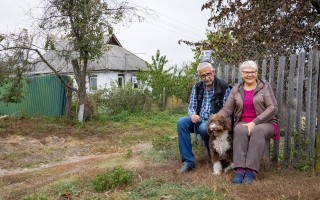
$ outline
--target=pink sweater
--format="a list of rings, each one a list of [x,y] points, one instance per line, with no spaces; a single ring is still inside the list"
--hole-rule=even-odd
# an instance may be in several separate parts
[[[251,122],[257,117],[253,103],[253,98],[254,90],[244,90],[244,102],[242,114],[240,120],[241,121],[248,123]],[[277,140],[278,140],[278,127],[276,124],[272,123],[274,130],[274,134],[272,138],[272,139]]]

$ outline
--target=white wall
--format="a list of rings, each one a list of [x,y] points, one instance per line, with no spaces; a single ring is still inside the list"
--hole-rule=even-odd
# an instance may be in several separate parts
[[[118,74],[125,74],[125,83],[131,83],[131,77],[134,76],[134,73],[130,72],[124,73],[116,71],[110,71],[106,72],[102,72],[90,73],[91,76],[97,75],[97,89],[106,89],[111,88],[111,85],[112,81],[116,82],[117,84],[118,80]],[[91,92],[89,89],[89,77],[87,77],[86,82],[86,88],[87,92]],[[76,82],[74,78],[74,75],[70,75],[74,82],[74,87],[78,88],[77,87]]]
[[[131,77],[134,76],[134,73],[130,72],[124,73],[120,72],[108,71],[109,72],[101,73],[91,73],[91,75],[97,75],[97,88],[100,89],[106,89],[111,88],[112,81],[118,83],[118,74],[125,74],[125,83],[131,83]],[[86,85],[87,89],[88,92],[89,90],[89,80],[88,80]]]

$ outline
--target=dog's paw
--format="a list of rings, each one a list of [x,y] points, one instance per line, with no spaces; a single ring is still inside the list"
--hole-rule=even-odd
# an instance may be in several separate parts
[[[220,171],[213,171],[213,174],[216,175],[221,175],[222,172]]]
[[[230,164],[229,166],[224,169],[224,172],[227,172],[231,170],[232,168]]]
[[[222,166],[220,161],[216,162],[213,164],[213,174],[216,175],[220,175],[222,171]]]

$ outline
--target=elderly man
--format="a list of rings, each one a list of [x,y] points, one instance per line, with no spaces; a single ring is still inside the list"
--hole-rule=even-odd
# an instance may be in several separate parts
[[[191,137],[190,133],[195,132],[200,134],[207,150],[209,156],[209,148],[207,130],[207,121],[210,115],[218,112],[223,106],[230,92],[230,88],[226,82],[220,79],[215,76],[215,68],[208,62],[201,62],[197,68],[199,78],[200,77],[201,81],[194,85],[192,91],[188,108],[188,116],[180,118],[177,123],[178,138],[179,148],[182,164],[181,168],[180,173],[183,174],[195,168],[195,159],[192,150]]]

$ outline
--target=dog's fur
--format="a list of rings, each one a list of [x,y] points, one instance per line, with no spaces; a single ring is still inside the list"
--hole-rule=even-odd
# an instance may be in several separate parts
[[[211,115],[208,120],[207,133],[209,137],[209,146],[211,159],[213,166],[213,173],[216,175],[220,175],[223,169],[225,170],[223,171],[227,171],[232,168],[231,167],[232,159],[232,135],[229,133],[232,127],[231,128],[231,123],[229,119],[220,115],[214,114],[216,115]],[[224,163],[227,166],[223,166]]]

